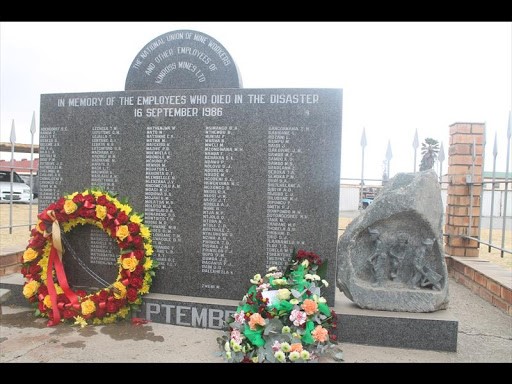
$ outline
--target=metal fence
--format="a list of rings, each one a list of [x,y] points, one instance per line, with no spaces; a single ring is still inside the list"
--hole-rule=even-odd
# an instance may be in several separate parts
[[[473,173],[469,176],[468,183],[471,195],[476,187],[482,187],[482,204],[486,204],[481,210],[490,212],[489,219],[489,240],[481,239],[481,219],[477,237],[462,234],[462,237],[477,241],[488,246],[488,252],[493,248],[500,250],[502,258],[504,252],[512,253],[511,249],[505,249],[505,233],[510,225],[512,205],[510,201],[512,196],[509,192],[512,187],[512,182],[509,169],[511,144],[512,112],[510,112],[507,134],[505,179],[497,179],[496,165],[498,157],[497,144],[498,139],[495,135],[494,143],[492,176],[490,180],[484,180],[480,183],[473,183],[476,155],[474,142],[472,146],[472,167]],[[14,166],[14,153],[30,153],[29,182],[31,193],[27,223],[13,225],[13,200],[9,200],[9,219],[7,225],[0,226],[0,230],[8,229],[11,234],[14,227],[25,227],[32,228],[33,224],[32,215],[33,209],[37,209],[36,202],[33,197],[34,185],[34,178],[38,171],[34,164],[34,153],[38,152],[39,145],[34,145],[34,136],[36,132],[35,114],[34,112],[30,129],[31,139],[31,144],[17,144],[14,120],[11,125],[10,143],[0,143],[0,151],[11,153],[10,165],[3,164],[11,171],[11,197],[12,195],[12,171],[17,171],[18,167]],[[365,170],[364,153],[367,142],[364,127],[361,138],[361,178],[340,178],[340,211],[360,210],[365,188],[369,186],[382,186],[386,180],[382,179],[364,179]],[[442,166],[445,156],[442,141],[437,158],[439,180],[441,187],[443,202],[446,206],[446,182],[442,180]],[[386,170],[385,175],[389,176],[390,164],[392,153],[390,142],[388,140],[386,152]],[[418,133],[416,129],[413,142],[414,160],[414,170],[416,170],[417,150],[419,146]],[[495,230],[501,230],[501,244],[493,244],[491,240]],[[495,220],[501,220],[501,228],[497,229]],[[471,198],[470,216],[473,212],[473,200]],[[495,204],[499,200],[499,209]],[[469,226],[472,222],[472,217],[470,217]],[[498,210],[498,217],[494,216]],[[484,188],[490,184],[490,188]]]

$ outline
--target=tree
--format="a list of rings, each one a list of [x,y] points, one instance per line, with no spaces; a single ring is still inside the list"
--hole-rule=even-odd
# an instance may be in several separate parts
[[[421,147],[421,152],[422,156],[419,170],[424,171],[433,168],[434,164],[437,159],[439,151],[439,143],[437,140],[430,138],[426,138]]]

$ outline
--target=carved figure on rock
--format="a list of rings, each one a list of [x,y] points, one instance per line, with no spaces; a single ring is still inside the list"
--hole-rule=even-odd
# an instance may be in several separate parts
[[[422,288],[432,287],[438,290],[441,288],[440,283],[442,276],[430,268],[426,263],[426,256],[432,252],[434,240],[429,238],[425,238],[422,243],[414,252],[413,264],[414,270],[410,283],[411,288],[417,289]]]
[[[373,280],[372,285],[373,286],[381,285],[385,279],[386,275],[386,266],[387,256],[384,244],[380,238],[380,232],[376,229],[369,228],[370,240],[374,243],[375,247],[373,252],[368,259],[368,261],[371,267],[372,276]]]
[[[397,240],[395,244],[391,248],[389,251],[390,261],[390,279],[394,280],[397,278],[399,269],[401,264],[404,259],[407,252],[408,236],[404,233],[399,233],[397,236]]]

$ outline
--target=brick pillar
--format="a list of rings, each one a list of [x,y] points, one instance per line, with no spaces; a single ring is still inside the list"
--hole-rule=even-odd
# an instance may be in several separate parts
[[[472,237],[478,237],[478,230],[480,219],[483,171],[483,159],[485,136],[485,123],[455,123],[450,126],[450,144],[449,142],[447,205],[445,219],[445,233],[449,236],[445,236],[445,253],[450,256],[479,256],[478,241],[465,239],[459,235],[468,235]],[[472,147],[475,142],[475,160],[474,171],[472,167]],[[470,214],[471,190],[471,182],[473,183],[472,200],[472,211]],[[470,215],[473,220],[469,229]]]

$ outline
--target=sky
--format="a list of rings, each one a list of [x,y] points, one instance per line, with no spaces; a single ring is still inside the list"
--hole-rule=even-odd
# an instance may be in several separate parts
[[[36,120],[34,142],[38,143],[40,94],[52,93],[123,91],[129,67],[140,50],[153,39],[165,33],[182,29],[196,30],[211,36],[225,47],[237,65],[244,88],[336,88],[343,89],[341,161],[341,179],[360,179],[362,160],[361,136],[364,128],[367,142],[364,152],[364,179],[378,179],[382,177],[388,144],[392,155],[389,165],[390,177],[399,172],[413,172],[415,163],[413,142],[416,129],[420,143],[430,136],[442,143],[446,160],[442,163],[442,174],[446,173],[448,165],[449,126],[458,122],[486,123],[486,170],[492,170],[492,156],[495,134],[498,138],[497,171],[505,171],[507,132],[509,114],[512,109],[512,22],[179,22],[0,22],[0,141],[8,142],[14,120],[17,143],[31,143],[30,127],[34,111]],[[421,160],[420,146],[416,152],[416,170]],[[0,153],[0,159],[10,159],[10,153]],[[31,155],[18,153],[17,160]],[[439,163],[434,167],[439,173]]]

